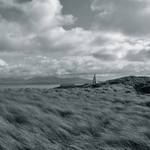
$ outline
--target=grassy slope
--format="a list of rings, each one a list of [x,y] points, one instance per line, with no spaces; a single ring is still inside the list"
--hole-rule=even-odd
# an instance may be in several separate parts
[[[112,85],[108,87],[106,86],[95,89],[85,88],[87,89],[52,89],[48,90],[32,89],[4,89],[0,91],[0,150],[114,150],[150,150],[150,99],[148,95],[138,95],[133,88],[123,85]]]

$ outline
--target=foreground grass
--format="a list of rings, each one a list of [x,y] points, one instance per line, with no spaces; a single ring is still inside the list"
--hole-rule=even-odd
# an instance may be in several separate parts
[[[0,90],[0,150],[150,150],[150,97],[147,95],[138,95],[133,88],[120,85],[116,86],[112,86],[94,89],[62,89],[58,90],[50,89],[4,89]]]

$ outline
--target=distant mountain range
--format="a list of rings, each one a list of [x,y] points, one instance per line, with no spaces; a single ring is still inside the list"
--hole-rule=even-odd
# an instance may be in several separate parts
[[[0,78],[0,85],[38,85],[51,84],[55,85],[54,84],[58,85],[56,84],[83,84],[91,82],[89,81],[91,80],[76,77],[64,78],[51,76],[48,76],[44,77],[35,77],[27,79],[19,77],[7,78]]]

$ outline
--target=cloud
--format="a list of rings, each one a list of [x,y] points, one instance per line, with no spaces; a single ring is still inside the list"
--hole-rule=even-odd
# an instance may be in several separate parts
[[[0,32],[1,30],[0,41],[1,45],[0,47],[0,51],[29,51],[36,50],[38,51],[39,49],[44,50],[47,46],[47,49],[51,49],[50,42],[52,45],[53,41],[50,34],[54,31],[58,29],[57,33],[59,36],[59,30],[61,35],[61,28],[63,31],[63,26],[65,25],[69,25],[73,23],[74,23],[75,19],[72,15],[63,15],[61,11],[62,11],[62,6],[58,0],[43,0],[45,1],[37,0],[13,0],[7,1],[1,0],[0,11]]]
[[[39,0],[25,1],[21,0],[13,1],[15,0],[6,1],[0,0],[2,1],[0,7],[0,13],[1,17],[9,22],[14,22],[21,25],[24,29],[25,27],[28,29],[45,30],[45,28],[53,27],[53,26],[65,24],[69,24],[73,23],[74,19],[72,15],[63,15],[61,14],[62,6],[58,0],[45,0],[43,1]]]
[[[16,0],[17,3],[22,3],[20,4],[25,3],[32,2],[32,0]]]
[[[105,61],[111,61],[116,60],[116,56],[112,54],[104,53],[94,53],[93,56],[98,59]]]
[[[150,49],[148,50],[143,49],[143,50],[140,51],[136,53],[133,51],[129,52],[126,56],[125,59],[129,60],[130,61],[141,62],[145,62],[149,61],[150,55]]]
[[[7,66],[7,64],[4,60],[0,59],[0,67],[5,66]]]
[[[125,34],[134,36],[137,35],[143,35],[147,34],[148,35],[150,34],[149,30],[150,22],[150,10],[149,12],[150,5],[150,1],[148,0],[110,0],[93,0],[91,7],[92,10],[97,12],[98,14],[95,21],[95,27],[99,28],[100,29],[113,31],[117,31],[125,33]]]
[[[0,57],[1,55],[0,64],[0,76],[19,76],[38,75],[83,74],[89,74],[98,73],[102,76],[115,75],[132,74],[136,74],[144,72],[146,73],[150,73],[147,68],[150,67],[149,56],[150,58],[150,44],[148,36],[149,32],[148,28],[150,24],[149,20],[149,12],[148,8],[149,4],[148,0],[141,1],[139,0],[129,0],[125,1],[121,0],[114,0],[110,1],[106,0],[93,0],[91,8],[97,15],[94,25],[95,28],[86,29],[73,26],[69,28],[65,28],[75,23],[77,18],[71,14],[62,14],[63,7],[59,0],[0,0]],[[146,19],[148,23],[144,23]]]

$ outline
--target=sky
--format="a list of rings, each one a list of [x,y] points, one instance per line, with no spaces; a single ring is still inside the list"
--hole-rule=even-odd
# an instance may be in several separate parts
[[[128,75],[150,75],[150,29],[150,0],[71,0],[0,0],[0,77],[37,76],[45,76],[54,75],[63,76],[67,75],[74,76],[87,76],[96,73],[103,79]]]

